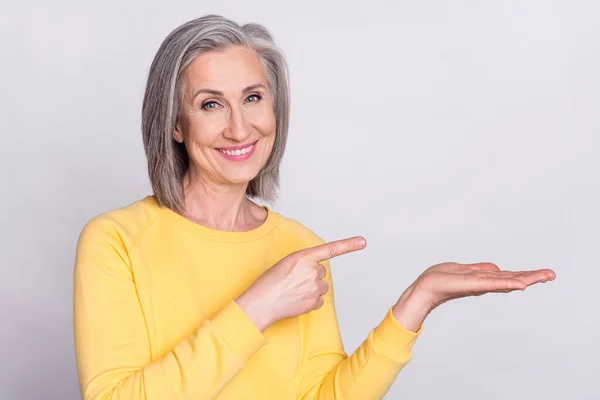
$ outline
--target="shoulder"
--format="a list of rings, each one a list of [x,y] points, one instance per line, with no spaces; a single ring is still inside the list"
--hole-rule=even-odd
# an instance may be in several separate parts
[[[296,220],[295,219],[278,214],[278,228],[286,234],[293,237],[308,247],[319,245],[326,242],[314,231]]]
[[[160,208],[152,196],[148,196],[144,198],[117,209],[102,213],[89,220],[84,226],[80,234],[78,246],[91,241],[107,241],[118,242],[124,249],[129,249],[140,235],[153,225],[160,214]]]
[[[280,215],[279,214],[278,228],[290,237],[296,240],[300,244],[298,249],[318,246],[327,242],[316,233],[316,232],[294,219]],[[330,264],[330,260],[323,260],[321,263],[328,271],[324,279],[331,285],[331,281]]]

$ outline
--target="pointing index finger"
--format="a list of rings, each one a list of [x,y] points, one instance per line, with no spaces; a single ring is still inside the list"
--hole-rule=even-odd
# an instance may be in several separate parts
[[[360,236],[326,243],[306,249],[301,251],[302,255],[311,257],[317,262],[323,261],[345,254],[363,249],[366,245],[366,240],[362,237]]]

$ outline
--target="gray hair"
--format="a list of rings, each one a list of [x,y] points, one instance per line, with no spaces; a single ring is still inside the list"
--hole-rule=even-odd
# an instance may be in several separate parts
[[[272,36],[264,26],[254,23],[240,25],[224,17],[217,15],[206,15],[183,24],[168,35],[161,45],[150,67],[142,109],[142,132],[144,147],[147,159],[149,176],[154,194],[159,204],[180,212],[183,207],[183,177],[189,166],[189,158],[184,145],[175,141],[173,136],[181,106],[183,73],[196,57],[207,51],[221,51],[234,46],[245,46],[255,51],[264,69],[268,82],[269,90],[273,98],[273,105],[276,122],[276,131],[273,149],[265,165],[247,187],[246,195],[272,203],[276,198],[279,185],[279,169],[286,145],[289,121],[289,82],[287,65],[282,53],[275,44]]]

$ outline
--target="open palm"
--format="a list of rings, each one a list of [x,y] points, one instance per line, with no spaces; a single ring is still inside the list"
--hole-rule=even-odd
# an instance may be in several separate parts
[[[457,298],[482,295],[486,293],[498,292],[505,293],[517,290],[523,290],[527,287],[537,283],[546,282],[555,278],[555,273],[549,269],[545,269],[526,271],[502,271],[497,265],[490,263],[461,264],[452,262],[447,262],[432,266],[423,272],[417,280],[419,290],[426,293],[432,307],[436,307],[445,302]]]

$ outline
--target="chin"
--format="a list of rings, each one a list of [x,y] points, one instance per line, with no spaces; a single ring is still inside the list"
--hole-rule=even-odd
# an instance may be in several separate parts
[[[225,174],[226,180],[232,184],[247,184],[257,176],[259,171],[237,171],[237,173],[231,173]]]
[[[258,157],[256,159],[238,163],[229,161],[227,163],[221,171],[222,176],[229,182],[233,184],[241,184],[249,182],[256,177],[264,166],[264,164]]]

